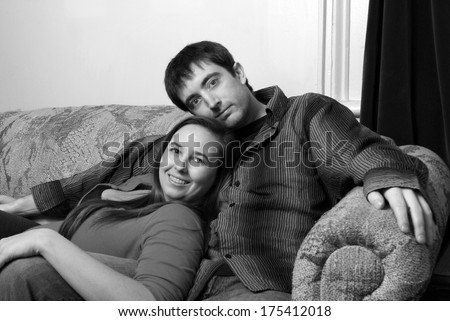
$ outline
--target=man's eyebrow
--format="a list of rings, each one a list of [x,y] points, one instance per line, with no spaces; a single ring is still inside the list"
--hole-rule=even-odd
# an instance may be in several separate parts
[[[189,103],[191,100],[192,99],[196,96],[198,95],[196,94],[192,94],[190,95],[186,98],[186,99],[184,103],[185,103],[185,106],[189,107]]]
[[[209,80],[210,79],[216,76],[220,75],[220,72],[213,72],[205,76],[201,83],[201,87],[204,87]],[[194,94],[189,95],[185,100],[185,102],[184,102],[186,106],[189,106],[189,102],[192,98],[196,96],[197,94],[194,93]]]
[[[210,79],[216,76],[220,75],[220,72],[213,72],[209,74],[203,79],[203,80],[201,84],[202,87],[204,87],[209,80]]]

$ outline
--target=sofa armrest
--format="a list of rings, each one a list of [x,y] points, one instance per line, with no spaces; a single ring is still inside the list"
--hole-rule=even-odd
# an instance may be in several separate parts
[[[362,187],[356,187],[328,212],[324,214],[306,237],[299,250],[293,272],[293,281],[292,300],[404,300],[419,299],[428,285],[444,234],[450,207],[450,172],[446,165],[437,155],[423,147],[415,146],[403,146],[403,151],[419,158],[425,163],[429,171],[427,191],[438,228],[436,241],[432,247],[418,244],[412,234],[405,234],[400,231],[391,209],[377,210],[363,198]]]

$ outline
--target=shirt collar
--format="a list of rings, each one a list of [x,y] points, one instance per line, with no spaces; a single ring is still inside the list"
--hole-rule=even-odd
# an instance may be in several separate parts
[[[262,103],[266,105],[267,107],[266,111],[269,116],[269,122],[272,118],[271,125],[275,125],[275,122],[279,122],[286,112],[288,108],[288,99],[282,91],[278,86],[272,86],[259,90],[254,93],[255,97]],[[271,114],[275,117],[270,117]]]

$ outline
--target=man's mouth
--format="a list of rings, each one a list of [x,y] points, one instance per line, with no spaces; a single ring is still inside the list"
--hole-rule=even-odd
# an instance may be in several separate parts
[[[169,180],[173,183],[177,185],[185,185],[189,183],[189,181],[184,180],[180,178],[174,176],[170,174],[168,174]]]
[[[223,110],[218,114],[214,117],[216,118],[219,118],[227,112],[231,106],[228,107]]]

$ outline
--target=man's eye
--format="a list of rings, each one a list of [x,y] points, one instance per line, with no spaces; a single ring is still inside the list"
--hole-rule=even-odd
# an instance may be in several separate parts
[[[198,98],[194,98],[189,102],[189,106],[191,107],[194,107],[199,104],[200,100],[200,98],[196,97]]]
[[[213,86],[217,85],[218,81],[217,79],[212,79],[209,84],[209,87],[213,87]]]

